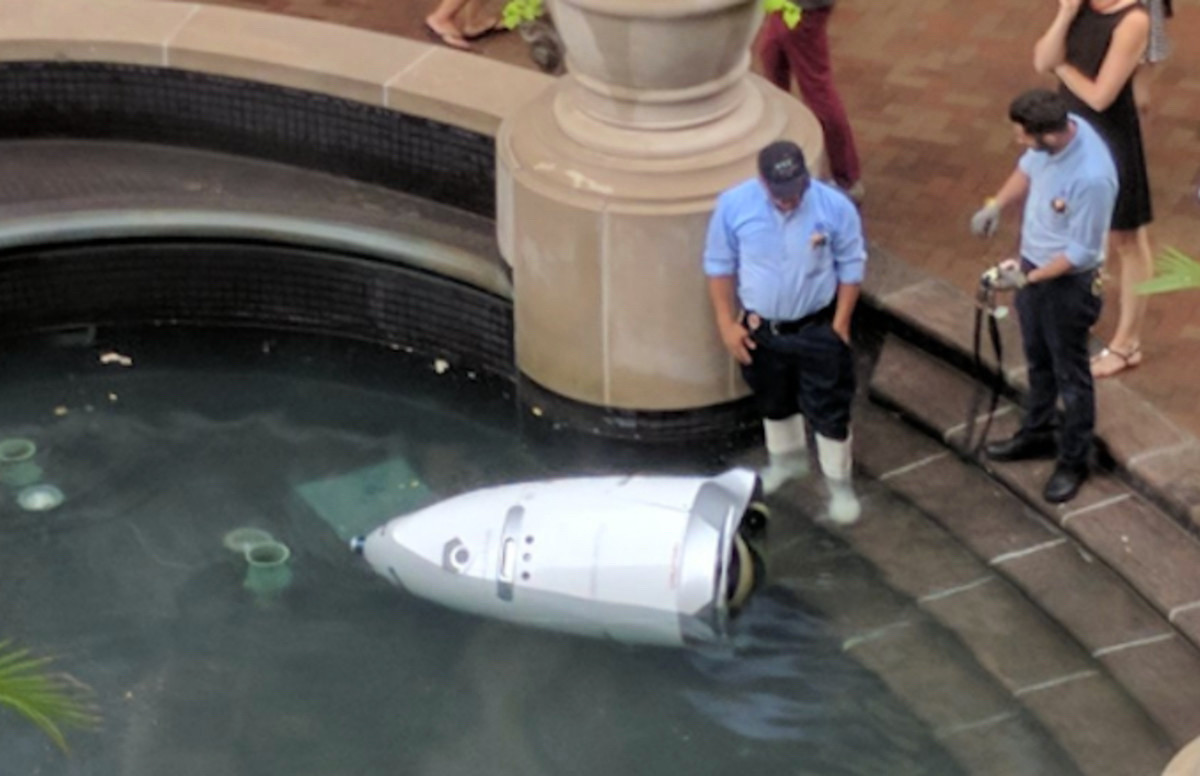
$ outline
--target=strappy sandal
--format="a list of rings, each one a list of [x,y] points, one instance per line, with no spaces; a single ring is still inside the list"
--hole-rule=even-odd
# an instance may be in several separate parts
[[[1091,359],[1091,370],[1093,377],[1100,378],[1110,377],[1137,366],[1142,362],[1142,354],[1139,345],[1135,345],[1131,350],[1121,351],[1114,348],[1105,347]]]

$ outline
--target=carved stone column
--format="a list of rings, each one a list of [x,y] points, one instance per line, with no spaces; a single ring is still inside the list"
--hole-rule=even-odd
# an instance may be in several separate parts
[[[762,19],[760,0],[550,0],[551,13],[567,49],[568,75],[502,125],[498,138],[498,227],[501,251],[514,270],[517,363],[524,376],[553,393],[599,408],[661,412],[712,407],[746,395],[739,373],[721,345],[711,315],[701,261],[707,223],[716,195],[728,186],[756,174],[756,152],[774,140],[788,137],[803,147],[814,170],[824,163],[820,126],[799,102],[749,72],[749,45]]]
[[[1181,750],[1170,762],[1164,772],[1162,776],[1195,776],[1200,773],[1200,738],[1197,738]]]

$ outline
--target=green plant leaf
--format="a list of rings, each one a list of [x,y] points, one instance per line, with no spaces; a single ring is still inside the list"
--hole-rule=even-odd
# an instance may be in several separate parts
[[[763,0],[763,8],[766,13],[779,13],[786,26],[790,29],[794,29],[799,23],[802,17],[802,11],[798,5],[792,0]]]
[[[1167,247],[1157,259],[1155,277],[1137,285],[1136,290],[1139,294],[1148,295],[1200,288],[1200,263],[1173,247]]]
[[[800,8],[794,4],[788,3],[782,12],[783,21],[789,29],[794,29],[800,23],[802,16],[802,12]]]
[[[0,705],[9,707],[38,727],[65,753],[69,750],[62,730],[63,726],[87,729],[96,727],[101,720],[89,700],[90,689],[64,674],[52,673],[46,670],[52,659],[45,657],[30,657],[30,650],[14,648],[10,640],[0,641]]]
[[[545,12],[543,0],[508,0],[502,10],[502,24],[509,29],[513,29],[525,22],[531,22],[543,16]]]
[[[513,2],[509,2],[503,7],[501,20],[504,27],[509,30],[515,29],[522,21],[519,10],[515,8]]]

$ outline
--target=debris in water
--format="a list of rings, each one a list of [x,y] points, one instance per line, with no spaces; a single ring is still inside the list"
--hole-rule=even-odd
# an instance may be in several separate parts
[[[125,367],[131,367],[133,362],[131,357],[114,351],[107,351],[99,355],[100,364],[118,364]]]
[[[53,509],[63,502],[64,496],[61,490],[52,485],[32,485],[21,490],[17,496],[18,504],[27,511],[45,511]]]

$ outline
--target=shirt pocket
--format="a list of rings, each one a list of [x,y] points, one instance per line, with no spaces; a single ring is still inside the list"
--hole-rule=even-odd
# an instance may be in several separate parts
[[[807,237],[805,248],[805,253],[808,257],[806,273],[807,278],[826,274],[832,270],[833,263],[832,242],[832,235],[827,231],[820,229],[815,229]]]
[[[1065,192],[1056,195],[1051,198],[1048,204],[1052,222],[1059,226],[1068,223],[1071,209],[1071,204]]]

